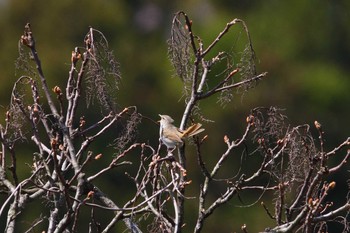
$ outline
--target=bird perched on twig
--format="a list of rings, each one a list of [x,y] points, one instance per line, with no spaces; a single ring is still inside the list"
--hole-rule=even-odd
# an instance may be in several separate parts
[[[181,130],[175,126],[173,124],[174,121],[170,116],[166,115],[158,115],[161,117],[160,124],[160,139],[164,145],[166,145],[167,148],[169,152],[169,150],[173,150],[178,146],[183,144],[183,139],[196,135],[200,133],[204,131],[204,129],[200,127],[203,126],[199,123],[194,124],[189,127],[185,130]]]

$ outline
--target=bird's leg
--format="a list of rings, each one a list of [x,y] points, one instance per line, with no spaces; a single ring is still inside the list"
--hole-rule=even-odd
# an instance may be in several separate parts
[[[177,148],[175,147],[173,148],[167,148],[168,154],[168,156],[173,156],[173,151]]]

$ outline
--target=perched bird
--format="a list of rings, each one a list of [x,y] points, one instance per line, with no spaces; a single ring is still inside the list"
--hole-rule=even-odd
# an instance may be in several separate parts
[[[174,120],[169,116],[167,115],[158,115],[161,117],[160,124],[160,139],[165,146],[166,144],[166,146],[168,150],[172,150],[176,148],[176,146],[182,145],[183,144],[183,140],[184,138],[193,136],[204,131],[204,129],[200,127],[203,126],[199,123],[194,124],[189,127],[185,130],[183,131],[173,125]]]

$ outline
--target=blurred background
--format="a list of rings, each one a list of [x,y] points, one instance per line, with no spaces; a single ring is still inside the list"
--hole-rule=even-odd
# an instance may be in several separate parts
[[[167,54],[167,41],[170,35],[171,21],[175,13],[180,10],[185,11],[193,21],[193,30],[208,45],[232,18],[239,18],[245,21],[250,32],[258,61],[258,73],[268,71],[268,76],[254,88],[243,94],[239,92],[231,103],[222,108],[214,101],[203,102],[202,108],[203,114],[215,122],[204,124],[210,136],[206,150],[205,159],[208,164],[218,158],[224,150],[223,135],[227,134],[232,139],[239,137],[245,126],[245,119],[250,109],[260,106],[274,106],[284,109],[284,114],[288,116],[288,123],[292,126],[305,123],[312,125],[315,120],[319,121],[324,127],[327,148],[331,149],[349,136],[350,102],[350,0],[308,0],[283,1],[273,0],[258,1],[206,0],[168,1],[154,0],[122,0],[118,1],[106,0],[47,1],[41,0],[0,0],[0,43],[1,47],[0,58],[0,112],[3,116],[8,108],[12,87],[17,77],[14,62],[18,56],[18,42],[26,23],[30,21],[37,44],[37,48],[50,88],[56,85],[64,87],[69,73],[71,52],[75,46],[83,46],[83,40],[90,26],[103,32],[120,65],[122,80],[118,97],[118,103],[121,107],[135,105],[142,114],[157,121],[159,113],[171,115],[179,125],[184,108],[180,79],[176,78]],[[256,232],[274,224],[268,217],[259,204],[243,208],[237,206],[252,204],[254,199],[243,198],[244,203],[238,200],[233,200],[225,207],[219,209],[207,223],[205,232],[230,232],[239,231],[241,225],[247,224],[249,232]],[[142,121],[137,139],[141,142],[148,142],[156,146],[158,141],[158,126],[150,121]],[[117,171],[107,180],[98,180],[100,187],[110,187],[116,184],[116,203],[123,203],[123,192],[118,193],[126,184],[117,182],[124,171]],[[344,191],[348,174],[344,174],[339,180],[335,193]],[[195,175],[198,168],[196,158],[189,157],[189,167],[193,167],[193,172],[188,172],[190,177]],[[196,200],[191,200],[186,214],[196,216]],[[23,151],[23,161],[30,163],[31,153]],[[22,165],[23,174],[30,172],[28,166]],[[30,226],[30,222],[24,222],[22,231]],[[192,231],[194,223],[189,222],[188,232]],[[113,149],[109,148],[104,153],[113,155]],[[232,167],[237,166],[237,160],[232,159]],[[6,118],[1,116],[0,123],[4,124]],[[265,202],[271,205],[271,199],[266,198]],[[32,217],[37,218],[39,210]],[[190,153],[193,148],[187,147]],[[106,163],[111,159],[105,158]]]

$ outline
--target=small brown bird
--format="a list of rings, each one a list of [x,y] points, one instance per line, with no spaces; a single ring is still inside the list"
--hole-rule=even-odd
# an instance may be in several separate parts
[[[200,127],[203,126],[199,123],[194,124],[189,127],[185,130],[183,131],[173,125],[174,120],[169,116],[167,115],[158,115],[161,117],[160,124],[160,138],[162,142],[166,146],[168,150],[172,150],[176,148],[176,146],[181,145],[183,144],[183,140],[184,138],[193,136],[204,131],[204,129]]]

